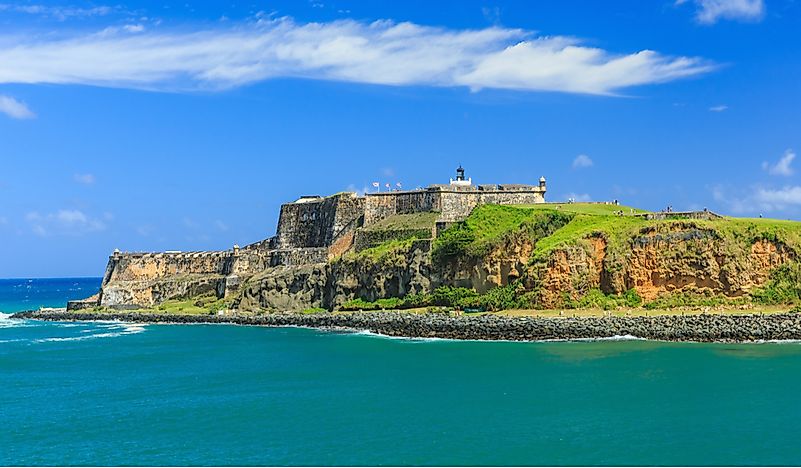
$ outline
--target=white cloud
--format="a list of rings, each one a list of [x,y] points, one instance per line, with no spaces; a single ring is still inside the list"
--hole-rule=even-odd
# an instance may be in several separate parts
[[[114,8],[106,6],[101,6],[89,8],[63,7],[59,6],[33,5],[0,4],[0,12],[5,12],[21,13],[54,18],[60,21],[66,20],[70,18],[81,17],[102,16],[107,15],[113,12]]]
[[[765,9],[765,5],[763,0],[694,0],[697,9],[696,16],[697,21],[704,24],[713,24],[722,19],[746,21],[756,21],[760,20],[764,17]],[[677,0],[675,4],[680,5],[688,2],[687,0]]]
[[[584,154],[580,154],[573,160],[572,165],[572,169],[580,169],[592,167],[594,163],[591,158]]]
[[[27,119],[34,118],[35,114],[28,108],[26,104],[8,96],[0,95],[0,113],[3,113],[13,118],[20,119]],[[0,69],[2,69],[2,65],[0,65]]]
[[[789,205],[801,205],[801,186],[787,186],[780,189],[758,189],[755,194],[755,199],[764,207],[769,207],[773,210],[779,210],[783,209]]]
[[[568,193],[565,197],[566,200],[572,200],[579,203],[582,202],[588,202],[592,201],[592,199],[590,195],[585,193],[584,194],[580,194],[574,193],[570,192],[572,193]]]
[[[145,26],[141,24],[131,24],[123,26],[123,30],[124,30],[131,33],[135,33],[142,32],[145,30]]]
[[[774,188],[754,186],[744,190],[740,188],[731,190],[719,185],[711,188],[714,200],[722,204],[730,211],[735,214],[754,214],[766,212],[782,212],[801,207],[801,186],[788,185],[781,188]]]
[[[75,182],[86,185],[90,185],[95,183],[96,180],[94,175],[92,174],[86,173],[88,174],[74,174],[74,178]]]
[[[72,209],[62,209],[55,212],[44,214],[34,211],[26,214],[25,219],[29,224],[33,233],[40,236],[59,235],[80,235],[92,232],[104,230],[107,226],[101,220],[90,217],[80,210]]]
[[[791,166],[796,156],[793,150],[788,149],[775,165],[767,162],[763,162],[762,168],[771,175],[786,176],[790,176],[794,174],[794,170]]]
[[[709,108],[709,111],[714,112],[722,112],[728,109],[728,106],[724,105],[716,105],[718,106],[713,106]]]
[[[256,22],[236,23],[231,22],[194,31],[161,29],[144,31],[134,35],[112,30],[94,34],[63,32],[59,34],[0,36],[0,83],[34,83],[77,84],[162,90],[223,89],[278,77],[288,77],[388,85],[463,86],[475,90],[488,88],[597,94],[614,94],[633,86],[666,82],[707,72],[716,66],[700,58],[667,56],[651,50],[620,54],[585,45],[580,39],[562,36],[537,36],[529,31],[497,27],[472,30],[456,30],[387,21],[365,23],[352,20],[301,24],[289,18],[272,19],[262,16]]]

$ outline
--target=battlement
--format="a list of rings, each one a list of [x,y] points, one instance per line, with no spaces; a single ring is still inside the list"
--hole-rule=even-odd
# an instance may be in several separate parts
[[[328,196],[306,195],[282,206],[275,236],[241,247],[234,245],[231,249],[220,251],[115,252],[110,256],[97,303],[108,307],[137,305],[148,306],[173,298],[213,293],[223,298],[239,287],[244,279],[274,267],[324,263],[349,251],[363,249],[398,236],[413,234],[417,237],[429,237],[428,242],[437,235],[437,227],[466,219],[476,206],[485,204],[520,205],[544,203],[546,190],[545,179],[541,178],[538,185],[512,184],[490,184],[474,185],[471,178],[465,178],[464,169],[459,166],[456,179],[451,179],[449,184],[435,184],[423,189],[369,193],[362,196],[347,191]],[[413,215],[425,212],[428,225],[386,229],[380,221],[399,215]]]

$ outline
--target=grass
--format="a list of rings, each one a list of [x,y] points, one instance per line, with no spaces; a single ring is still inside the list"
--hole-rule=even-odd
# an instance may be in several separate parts
[[[551,235],[538,241],[532,254],[532,260],[544,260],[553,250],[573,244],[592,235],[603,235],[612,249],[621,247],[643,227],[654,223],[639,217],[608,215],[599,215],[577,214],[564,226],[556,231]]]
[[[213,314],[221,310],[225,309],[227,305],[223,299],[218,299],[213,296],[204,296],[190,299],[180,300],[168,300],[154,307],[133,311],[136,312],[149,313],[172,314],[201,315]]]
[[[546,210],[533,206],[483,205],[474,209],[470,216],[463,222],[456,223],[443,232],[434,242],[433,255],[437,262],[464,255],[479,257],[484,255],[494,246],[515,235],[524,235],[534,240],[546,237],[570,220],[574,214],[551,209]]]
[[[387,241],[374,247],[369,248],[356,253],[352,253],[346,254],[343,258],[350,261],[361,259],[366,259],[378,263],[393,259],[399,255],[409,250],[414,242],[420,238],[414,237],[410,237],[403,239],[396,239]]]
[[[648,213],[649,211],[622,205],[605,204],[595,203],[544,203],[546,204],[526,205],[522,205],[514,206],[524,209],[547,210],[555,210],[577,214],[596,215],[616,215],[616,212],[622,211],[626,214],[635,213]]]
[[[420,212],[422,213],[402,214],[394,215],[381,220],[363,229],[368,232],[373,231],[395,231],[418,230],[432,229],[435,225],[441,213],[435,212]]]

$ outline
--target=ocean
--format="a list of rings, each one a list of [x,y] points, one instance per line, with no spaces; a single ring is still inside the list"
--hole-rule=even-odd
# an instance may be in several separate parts
[[[0,398],[0,465],[611,465],[801,465],[801,343],[718,344],[670,343],[635,340],[524,343],[394,339],[363,333],[215,325],[147,325],[113,322],[63,323],[11,320],[8,313],[34,307],[63,305],[67,299],[86,296],[96,291],[100,279],[0,280]]]

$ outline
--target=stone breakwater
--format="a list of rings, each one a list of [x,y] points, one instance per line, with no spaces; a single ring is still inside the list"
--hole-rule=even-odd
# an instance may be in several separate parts
[[[469,316],[453,316],[445,314],[418,314],[395,312],[332,314],[328,313],[308,314],[281,313],[260,315],[186,315],[122,312],[103,313],[95,312],[71,312],[42,310],[18,313],[12,317],[19,318],[58,321],[73,321],[116,320],[129,322],[186,324],[193,323],[250,325],[257,326],[294,326],[327,329],[341,329],[364,330],[388,336],[401,337],[515,341],[588,339],[630,335],[640,338],[669,341],[695,341],[699,342],[728,341],[801,340],[801,314],[739,315],[670,315],[647,317],[627,317],[579,318],[509,317],[493,315]]]

